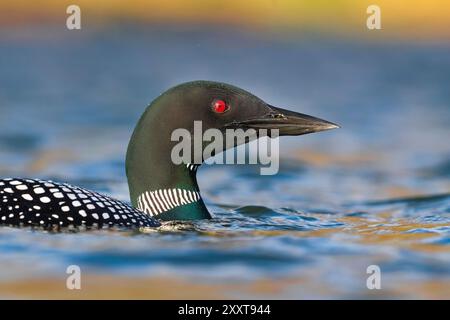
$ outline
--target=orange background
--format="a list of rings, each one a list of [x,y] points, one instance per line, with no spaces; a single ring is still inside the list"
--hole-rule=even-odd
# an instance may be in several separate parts
[[[370,33],[371,38],[383,38],[415,40],[450,40],[450,1],[444,0],[336,0],[332,1],[318,0],[313,1],[291,0],[172,0],[169,1],[143,0],[124,1],[120,0],[76,0],[72,1],[50,0],[33,1],[17,0],[0,2],[0,25],[12,27],[33,24],[64,23],[67,16],[66,7],[71,4],[80,5],[82,12],[82,22],[84,27],[93,26],[119,21],[131,21],[149,23],[212,25],[232,25],[257,30],[263,32],[273,32],[298,35],[303,32],[360,37],[368,36],[366,25],[367,14],[366,9],[371,3],[381,7],[382,19],[382,30]]]

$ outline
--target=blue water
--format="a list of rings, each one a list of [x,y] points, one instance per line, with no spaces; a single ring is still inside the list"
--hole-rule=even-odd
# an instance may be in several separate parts
[[[360,40],[331,39],[314,37],[290,38],[246,32],[182,27],[121,25],[116,27],[75,32],[60,30],[56,27],[0,31],[0,177],[37,177],[79,185],[128,201],[128,192],[124,170],[124,158],[128,140],[138,118],[150,101],[167,88],[184,81],[206,79],[226,82],[245,88],[272,104],[321,117],[340,124],[342,129],[307,136],[282,138],[280,173],[274,176],[259,176],[259,166],[202,166],[198,174],[203,197],[214,216],[214,220],[185,223],[169,222],[156,232],[145,233],[100,231],[96,232],[52,234],[7,228],[0,228],[0,297],[45,297],[49,289],[18,291],[14,284],[22,281],[64,278],[67,265],[78,264],[86,275],[128,279],[174,279],[183,283],[212,285],[200,290],[199,296],[208,298],[214,291],[235,298],[450,298],[450,86],[450,44],[371,43]],[[382,273],[382,290],[369,290],[366,286],[368,265],[378,265]],[[142,297],[129,281],[129,297]],[[97,297],[108,297],[115,286],[111,285]],[[245,290],[263,282],[264,289]],[[180,297],[189,297],[190,289],[186,286]],[[159,289],[148,287],[155,298]]]

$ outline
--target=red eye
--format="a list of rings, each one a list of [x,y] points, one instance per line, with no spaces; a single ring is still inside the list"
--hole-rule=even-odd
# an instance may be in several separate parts
[[[214,100],[213,107],[214,111],[218,113],[223,113],[228,110],[228,106],[226,104],[223,100],[216,100],[215,102]]]

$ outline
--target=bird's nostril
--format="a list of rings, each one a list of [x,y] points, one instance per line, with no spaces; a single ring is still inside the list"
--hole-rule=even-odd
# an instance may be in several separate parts
[[[279,119],[284,119],[286,118],[283,114],[279,113],[272,113],[268,116],[270,116],[270,118]]]

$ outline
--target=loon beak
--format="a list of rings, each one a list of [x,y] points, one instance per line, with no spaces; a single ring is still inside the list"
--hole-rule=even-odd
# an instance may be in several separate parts
[[[337,124],[318,118],[304,114],[291,111],[279,108],[270,105],[266,105],[271,109],[268,113],[260,117],[242,121],[234,124],[243,127],[257,129],[279,129],[279,136],[294,136],[317,132],[339,128],[340,128]]]

